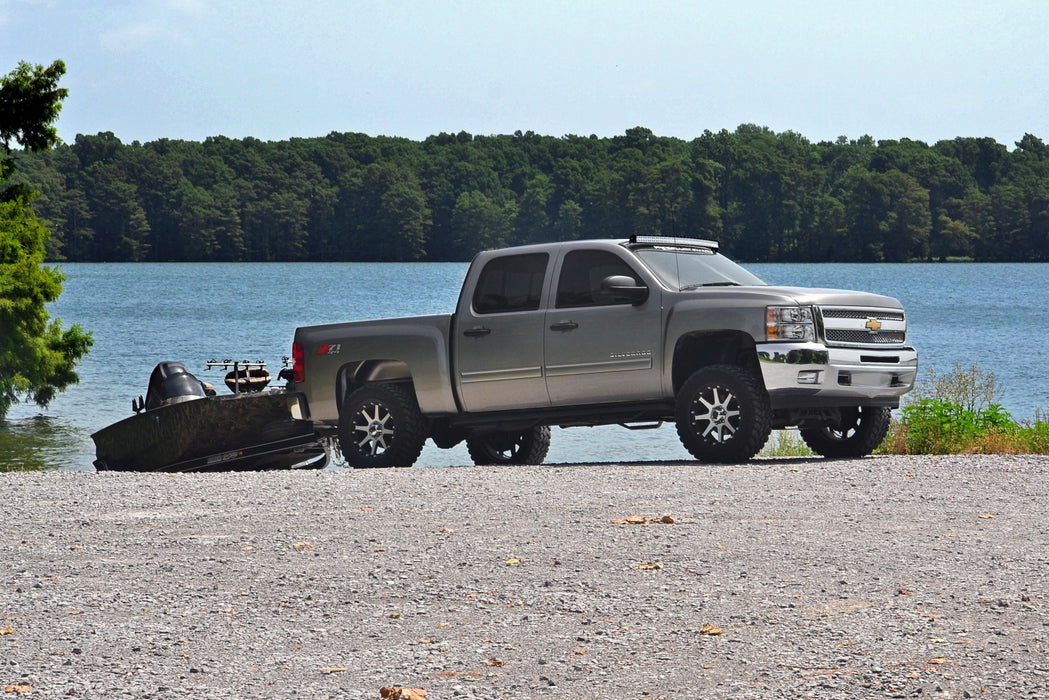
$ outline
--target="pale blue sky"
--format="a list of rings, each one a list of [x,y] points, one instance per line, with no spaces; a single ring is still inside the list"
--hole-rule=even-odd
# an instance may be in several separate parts
[[[419,1],[255,0],[0,0],[0,74],[12,71],[20,59],[43,65],[62,58],[69,69],[62,84],[71,91],[57,125],[61,138],[72,143],[77,133],[113,132],[126,143],[164,138],[200,140],[212,135],[269,140],[319,136],[335,131],[423,138],[444,131],[496,135],[531,130],[544,135],[617,135],[636,125],[685,139],[746,123],[799,132],[813,141],[870,135],[877,139],[912,138],[929,142],[961,136],[990,136],[1011,148],[1027,131],[1049,141],[1049,3],[1044,0],[864,1],[731,0],[726,2]]]

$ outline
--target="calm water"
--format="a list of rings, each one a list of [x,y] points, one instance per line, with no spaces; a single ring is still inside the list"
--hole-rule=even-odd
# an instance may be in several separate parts
[[[144,392],[151,368],[161,360],[180,360],[202,379],[221,385],[222,373],[204,371],[207,359],[265,359],[274,375],[289,352],[295,326],[358,319],[451,312],[467,268],[466,264],[70,264],[61,266],[67,277],[63,294],[50,311],[68,326],[75,322],[95,332],[95,346],[79,368],[81,383],[64,393],[44,412],[31,405],[16,405],[0,430],[0,468],[54,468],[91,471],[95,451],[89,434],[130,414],[130,401]],[[1049,329],[1049,264],[866,265],[756,264],[747,267],[771,284],[857,289],[899,297],[908,311],[912,344],[918,348],[922,365],[946,372],[959,362],[995,372],[1002,390],[1002,404],[1017,418],[1033,418],[1036,411],[1049,409],[1049,344],[1043,336]],[[616,427],[555,429],[548,462],[620,461],[690,458],[678,442],[672,425],[653,431],[627,431]],[[436,466],[471,463],[464,446],[442,451],[428,443],[419,464]]]

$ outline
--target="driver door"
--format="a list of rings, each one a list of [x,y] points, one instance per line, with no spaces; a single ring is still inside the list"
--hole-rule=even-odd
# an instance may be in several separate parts
[[[559,267],[554,303],[546,315],[545,342],[545,364],[547,389],[553,406],[629,401],[659,398],[661,391],[661,298],[659,288],[649,284],[649,294],[643,302],[635,304],[615,298],[602,289],[602,280],[617,275],[632,277],[637,285],[646,285],[643,278],[622,258],[608,250],[577,249],[566,252]]]

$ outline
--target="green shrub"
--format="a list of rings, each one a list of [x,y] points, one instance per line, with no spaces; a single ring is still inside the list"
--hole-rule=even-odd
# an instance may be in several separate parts
[[[1001,405],[993,403],[982,409],[973,410],[950,400],[935,398],[924,398],[903,408],[901,424],[905,440],[906,453],[911,454],[945,454],[962,452],[981,451],[973,448],[989,433],[1004,437],[1014,435],[1018,428],[1011,416]]]

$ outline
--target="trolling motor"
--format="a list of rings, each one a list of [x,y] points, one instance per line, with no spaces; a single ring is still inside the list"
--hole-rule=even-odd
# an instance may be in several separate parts
[[[283,367],[278,374],[278,379],[290,382],[294,380],[294,370],[292,360],[287,356],[282,356],[282,363]]]

